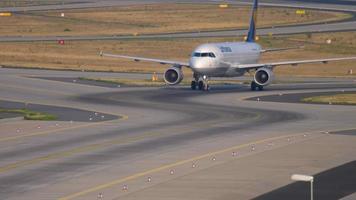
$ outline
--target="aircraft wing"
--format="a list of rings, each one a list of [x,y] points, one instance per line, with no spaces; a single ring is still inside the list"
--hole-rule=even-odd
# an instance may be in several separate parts
[[[305,47],[301,46],[300,47],[296,47],[282,48],[278,48],[264,49],[259,52],[263,53],[269,52],[282,51],[297,49],[301,49]]]
[[[182,62],[178,61],[165,60],[149,58],[139,57],[128,56],[122,55],[109,54],[101,52],[100,51],[100,56],[106,57],[121,58],[133,60],[137,62],[142,61],[153,62],[163,64],[161,65],[169,64],[180,67],[184,66],[186,67],[190,67],[189,63]]]
[[[245,70],[252,69],[256,69],[264,67],[273,67],[286,65],[290,65],[295,66],[301,64],[319,63],[323,63],[325,64],[332,61],[339,61],[352,60],[356,60],[356,57],[344,57],[340,58],[335,58],[319,59],[309,60],[291,61],[275,62],[267,63],[249,64],[238,64],[233,67],[235,67],[241,69],[247,69]]]

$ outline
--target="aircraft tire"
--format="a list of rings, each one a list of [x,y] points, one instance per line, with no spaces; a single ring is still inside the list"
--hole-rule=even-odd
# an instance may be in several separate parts
[[[251,91],[256,91],[257,85],[253,80],[251,83]]]
[[[199,81],[198,84],[198,89],[200,90],[204,90],[204,82],[203,81]]]
[[[204,91],[209,91],[210,89],[210,85],[209,84],[205,84],[204,87]]]
[[[197,89],[197,85],[196,81],[192,81],[191,84],[191,88],[192,90],[196,90]]]

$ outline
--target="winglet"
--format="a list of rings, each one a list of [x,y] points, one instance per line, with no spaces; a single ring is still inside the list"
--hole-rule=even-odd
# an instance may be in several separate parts
[[[258,0],[254,0],[252,12],[251,18],[250,25],[247,37],[246,42],[255,42],[256,34],[256,28],[257,18],[258,4]]]

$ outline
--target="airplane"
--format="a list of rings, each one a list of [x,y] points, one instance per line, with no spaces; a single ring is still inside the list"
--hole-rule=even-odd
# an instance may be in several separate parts
[[[250,85],[252,91],[262,90],[271,83],[274,78],[273,69],[278,66],[290,65],[295,66],[300,64],[319,63],[327,63],[333,61],[356,60],[356,57],[329,58],[323,59],[288,61],[263,63],[259,63],[261,55],[266,52],[286,50],[291,48],[269,49],[263,49],[256,41],[256,23],[258,7],[258,0],[254,0],[253,4],[252,13],[249,30],[245,41],[241,42],[209,43],[198,46],[192,53],[189,62],[183,62],[150,58],[138,57],[122,55],[117,55],[100,52],[100,56],[128,59],[136,61],[142,61],[153,62],[171,66],[164,72],[163,77],[167,85],[178,85],[183,79],[182,67],[189,67],[193,72],[193,79],[191,83],[191,89],[195,90],[197,89],[206,91],[210,90],[209,81],[210,77],[237,77],[242,76],[247,73],[254,72],[254,77]]]

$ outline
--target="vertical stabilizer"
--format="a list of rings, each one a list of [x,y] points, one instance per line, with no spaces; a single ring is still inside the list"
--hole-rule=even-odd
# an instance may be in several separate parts
[[[251,18],[250,25],[247,37],[246,42],[255,42],[256,34],[256,30],[257,16],[258,4],[258,0],[254,0],[252,12]]]

